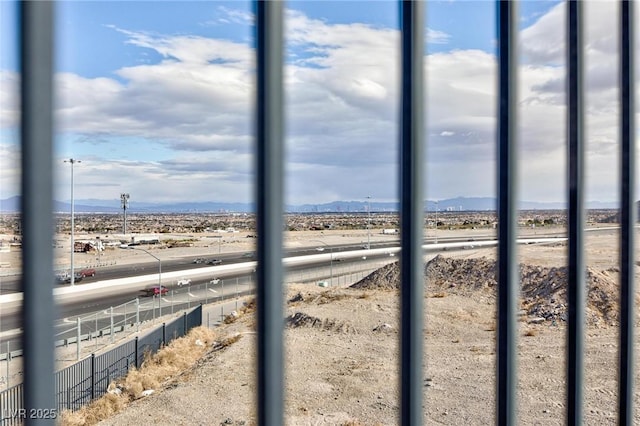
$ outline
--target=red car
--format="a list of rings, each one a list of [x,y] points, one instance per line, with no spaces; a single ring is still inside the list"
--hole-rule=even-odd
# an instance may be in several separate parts
[[[146,294],[148,296],[164,295],[168,293],[168,288],[164,286],[155,285],[155,286],[150,287],[143,290]]]
[[[83,277],[91,277],[95,276],[96,272],[96,270],[92,268],[86,268],[82,270],[81,269],[80,273],[82,276]]]

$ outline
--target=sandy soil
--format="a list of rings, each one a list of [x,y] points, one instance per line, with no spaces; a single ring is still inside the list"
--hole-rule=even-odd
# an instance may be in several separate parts
[[[288,425],[398,425],[399,302],[393,279],[398,273],[388,267],[359,288],[324,288],[308,285],[291,285],[287,288],[285,332],[285,418]],[[424,424],[483,425],[493,423],[495,391],[495,288],[490,279],[493,250],[476,250],[447,253],[448,258],[432,262],[431,277],[426,283],[424,305]],[[196,367],[179,377],[168,380],[161,391],[132,403],[126,411],[100,423],[106,425],[154,424],[159,425],[238,425],[255,423],[255,343],[255,316],[250,312],[215,330],[220,339],[238,334],[241,339],[224,349],[210,352]],[[562,289],[557,285],[565,259],[566,247],[559,245],[554,247],[528,246],[521,248],[521,258],[540,278],[523,296],[518,335],[518,417],[522,425],[564,425],[565,352],[566,326],[563,317]],[[585,423],[595,425],[616,424],[617,385],[616,381],[617,349],[616,304],[617,254],[615,233],[594,233],[587,236],[587,263],[594,272],[591,287],[601,290],[599,299],[589,299],[590,312],[585,347]],[[640,416],[637,409],[634,423],[640,424]],[[640,268],[636,268],[636,282],[640,279]],[[636,406],[640,399],[636,392]]]

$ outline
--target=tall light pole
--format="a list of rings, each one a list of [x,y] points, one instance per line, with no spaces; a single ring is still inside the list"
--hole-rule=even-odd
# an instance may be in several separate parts
[[[436,207],[435,218],[436,218],[435,223],[435,232],[434,230],[435,238],[435,242],[437,245],[438,241],[437,231],[438,227],[438,200],[436,200],[435,203]]]
[[[125,236],[127,232],[126,219],[126,211],[128,207],[128,201],[130,197],[131,196],[127,193],[122,193],[120,194],[121,200],[121,205],[123,209],[124,214],[123,233]]]
[[[70,282],[71,286],[75,285],[74,259],[75,246],[74,235],[74,227],[75,229],[74,220],[74,163],[79,163],[82,161],[71,158],[63,162],[71,164],[71,233],[71,253],[70,251],[71,256],[70,261],[71,261],[70,270]]]
[[[368,220],[367,231],[368,229],[367,238],[367,249],[370,249],[370,237],[371,217],[371,207],[370,202],[371,196],[367,196],[368,204],[368,209],[367,207],[368,213]]]

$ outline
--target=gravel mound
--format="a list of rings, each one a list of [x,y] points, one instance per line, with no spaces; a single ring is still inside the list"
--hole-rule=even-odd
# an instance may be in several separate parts
[[[353,284],[348,288],[367,290],[394,290],[399,288],[400,274],[398,262],[394,262],[386,265],[373,272],[358,282]]]
[[[483,289],[493,289],[497,284],[497,273],[496,262],[483,257],[479,258],[465,259],[459,259],[449,258],[439,255],[425,264],[425,272],[426,282],[429,289],[436,291],[455,288],[456,293],[467,293],[470,291],[474,292]]]
[[[486,258],[462,259],[447,258],[439,255],[425,265],[425,291],[445,291],[461,295],[478,295],[480,291],[495,297],[497,283],[497,262]],[[521,307],[529,316],[551,322],[566,321],[568,312],[567,291],[568,271],[567,267],[545,267],[525,264],[521,264]],[[607,325],[617,324],[619,316],[618,301],[618,283],[609,276],[608,271],[598,271],[588,267],[585,276],[588,289],[586,319],[588,324]],[[399,266],[397,262],[375,271],[350,287],[357,289],[393,290],[399,288]]]
[[[335,320],[324,319],[324,320],[317,317],[311,316],[302,312],[296,312],[286,318],[285,323],[288,328],[298,328],[303,327],[312,328],[316,328],[327,331],[333,331],[351,333],[355,333],[355,329],[348,323]]]

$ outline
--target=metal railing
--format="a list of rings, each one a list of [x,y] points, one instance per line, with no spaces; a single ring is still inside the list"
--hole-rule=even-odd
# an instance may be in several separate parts
[[[98,355],[94,354],[67,367],[55,373],[54,378],[54,389],[55,405],[51,413],[56,417],[64,410],[76,410],[105,394],[109,385],[113,380],[124,377],[132,367],[140,368],[146,356],[154,353],[175,339],[184,336],[193,328],[202,324],[202,304],[170,322],[162,325],[143,335]],[[0,406],[2,410],[0,414],[0,426],[6,426],[22,424],[29,410],[24,402],[26,389],[23,382],[4,391],[0,392]]]
[[[21,4],[22,177],[24,317],[25,375],[24,391],[26,409],[55,407],[52,330],[53,306],[51,293],[38,289],[42,282],[52,282],[51,219],[52,193],[52,22],[53,4],[49,2],[25,2]],[[256,193],[258,220],[258,418],[261,425],[283,424],[282,218],[283,202],[283,4],[279,1],[257,1],[256,6],[257,78],[257,135]],[[400,5],[402,42],[402,107],[400,179],[402,230],[402,276],[401,417],[403,425],[422,423],[421,373],[422,311],[414,296],[419,293],[421,260],[416,242],[422,233],[416,201],[423,200],[420,179],[425,172],[420,153],[425,141],[420,132],[424,121],[421,71],[424,57],[422,27],[424,2],[401,1]],[[516,424],[516,305],[518,285],[515,257],[515,232],[517,191],[516,168],[517,127],[516,2],[497,0],[499,85],[497,130],[499,221],[499,257],[496,423],[505,425]],[[567,107],[568,144],[569,252],[570,271],[567,382],[567,422],[582,424],[582,348],[584,313],[584,271],[582,232],[584,212],[583,186],[584,152],[583,117],[581,1],[569,0],[568,4]],[[620,48],[621,222],[620,259],[621,315],[618,422],[631,425],[633,418],[634,226],[637,214],[633,206],[635,166],[633,31],[633,1],[621,0],[619,32]]]

